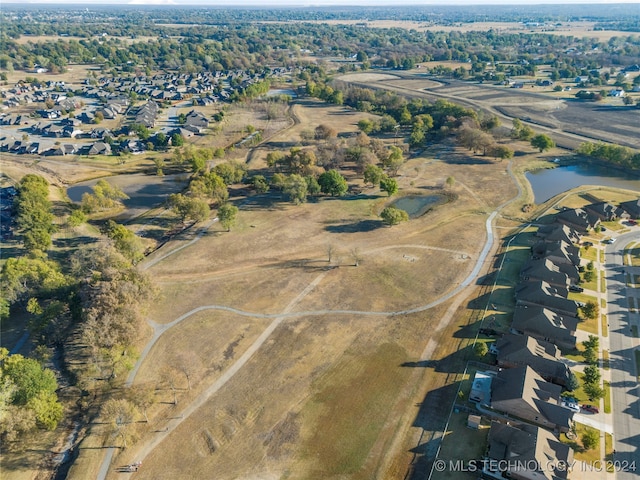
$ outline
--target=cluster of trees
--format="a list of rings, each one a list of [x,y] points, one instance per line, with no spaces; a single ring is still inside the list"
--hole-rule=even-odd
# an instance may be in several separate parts
[[[421,62],[458,60],[471,63],[473,75],[483,75],[484,64],[499,62],[510,62],[506,70],[514,74],[536,70],[534,65],[554,63],[559,75],[569,75],[573,70],[592,69],[599,65],[632,63],[640,53],[640,47],[637,37],[618,36],[615,42],[599,42],[595,39],[539,33],[516,34],[474,31],[424,32],[400,28],[361,28],[357,25],[337,25],[294,22],[283,23],[282,18],[335,18],[335,12],[312,9],[281,9],[266,13],[260,9],[251,10],[221,9],[196,14],[188,9],[172,10],[175,16],[168,17],[164,11],[139,11],[136,16],[129,12],[91,12],[88,22],[57,17],[54,25],[47,20],[38,21],[34,13],[2,16],[7,34],[0,39],[0,68],[30,68],[37,63],[56,71],[64,70],[69,63],[103,63],[107,69],[117,66],[126,71],[133,71],[143,65],[153,69],[159,67],[190,72],[241,69],[253,70],[270,65],[304,64],[303,51],[311,51],[319,55],[351,57],[356,53],[358,62],[365,66],[408,69]],[[41,36],[40,32],[85,37],[80,39],[71,38],[42,42],[18,42],[13,39],[25,34]],[[380,17],[397,19],[397,7],[377,11]],[[122,38],[146,35],[156,39],[143,42],[127,42]],[[263,22],[264,18],[271,18],[277,11],[281,15],[272,22]],[[192,20],[180,26],[175,17]],[[88,13],[79,11],[72,16],[81,19]],[[367,15],[362,10],[350,12],[352,16]],[[406,12],[405,16],[414,17],[416,12]],[[169,30],[167,23],[178,25]],[[101,33],[108,33],[109,37],[103,38]],[[578,54],[589,51],[589,56]]]
[[[591,157],[595,159],[612,165],[618,168],[636,170],[640,170],[640,152],[622,146],[611,144],[607,144],[600,142],[595,143],[591,142],[586,142],[581,144],[577,151],[579,154]]]
[[[605,393],[603,388],[600,386],[601,380],[601,375],[597,365],[598,359],[599,340],[597,336],[593,335],[589,335],[588,340],[582,342],[585,349],[583,353],[585,360],[585,362],[589,364],[584,368],[583,389],[590,399],[597,400],[603,397]]]
[[[63,417],[63,407],[57,397],[56,392],[58,385],[53,371],[45,367],[36,359],[26,358],[18,354],[11,356],[6,348],[0,348],[0,435],[6,447],[17,448],[19,445],[18,440],[40,428],[50,430],[55,429],[58,423]]]
[[[46,251],[51,244],[51,235],[55,230],[53,223],[52,205],[48,198],[49,192],[48,182],[42,177],[34,174],[28,174],[23,177],[17,186],[17,194],[14,201],[15,215],[15,221],[18,232],[21,234],[25,249],[29,252]]]
[[[86,192],[82,195],[81,204],[82,211],[89,214],[112,209],[122,207],[122,201],[129,198],[119,187],[112,185],[104,179],[100,179],[92,189],[92,193]]]

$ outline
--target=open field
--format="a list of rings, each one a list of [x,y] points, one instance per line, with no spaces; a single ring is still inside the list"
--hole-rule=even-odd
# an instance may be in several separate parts
[[[636,110],[623,106],[621,99],[619,105],[610,105],[579,101],[573,98],[557,99],[543,93],[492,85],[472,83],[453,79],[439,80],[440,86],[433,86],[434,80],[417,73],[398,74],[402,79],[372,81],[371,87],[392,89],[405,94],[427,98],[433,101],[439,98],[448,98],[455,102],[483,109],[498,114],[505,122],[512,118],[518,118],[532,125],[534,129],[550,133],[559,146],[567,148],[574,148],[584,141],[602,140],[628,146],[634,148],[640,148],[640,128],[636,119]],[[365,87],[367,82],[359,79],[356,73],[352,80],[350,75],[341,76],[342,81],[351,81]],[[589,118],[590,122],[584,122],[583,118]]]
[[[175,363],[188,344],[195,373],[191,391],[186,389],[182,378],[177,409],[157,408],[153,422],[159,428],[172,410],[179,414],[180,406],[200,394],[228,368],[223,355],[233,344],[231,362],[273,321],[260,315],[285,312],[289,315],[239,371],[191,417],[185,418],[147,457],[138,475],[148,479],[177,469],[195,476],[214,469],[221,478],[233,478],[259,471],[292,478],[325,477],[329,475],[369,475],[390,470],[397,476],[407,471],[407,455],[421,427],[408,427],[419,413],[409,407],[427,392],[412,381],[428,372],[401,366],[415,359],[446,358],[460,341],[450,334],[436,350],[427,332],[446,330],[459,303],[442,305],[419,314],[391,316],[375,312],[391,312],[421,306],[453,289],[471,271],[484,238],[486,214],[518,193],[503,163],[477,162],[455,147],[426,152],[403,165],[398,177],[403,193],[439,192],[448,175],[455,175],[456,184],[448,193],[450,201],[423,216],[393,228],[384,227],[376,216],[391,200],[374,188],[344,199],[323,199],[297,207],[258,195],[239,202],[239,222],[229,234],[214,224],[197,243],[148,268],[162,291],[149,316],[157,324],[166,324],[199,306],[222,305],[239,309],[249,315],[233,320],[213,310],[192,316],[172,329],[152,351],[136,377],[136,383],[157,382],[164,367]],[[362,114],[348,114],[337,107],[322,107],[306,102],[297,104],[295,114],[300,124],[285,133],[294,136],[297,129],[311,128],[334,117],[341,122],[341,132],[356,131],[355,125]],[[137,446],[116,457],[114,465],[135,460]],[[185,244],[179,237],[165,246],[166,250]],[[154,436],[152,431],[139,440],[140,449]],[[444,372],[426,383],[447,381]],[[353,266],[353,251],[358,250],[359,267]],[[217,337],[215,342],[207,341],[207,330]],[[330,313],[334,310],[362,311],[358,313]],[[388,452],[372,459],[372,452]],[[328,244],[334,249],[329,263]],[[318,428],[331,421],[333,428]],[[494,188],[495,178],[504,188]]]

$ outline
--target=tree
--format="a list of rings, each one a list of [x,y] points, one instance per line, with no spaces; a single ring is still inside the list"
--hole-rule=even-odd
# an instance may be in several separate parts
[[[12,399],[12,403],[18,405],[26,405],[31,400],[36,397],[41,393],[51,393],[55,394],[57,387],[57,383],[53,371],[42,367],[35,359],[26,358],[18,354],[6,356],[2,368],[2,376],[9,378],[15,387],[15,392]],[[1,349],[3,350],[6,355],[6,349]]]
[[[389,196],[391,196],[398,192],[398,183],[396,180],[385,175],[380,181],[380,190],[387,192]]]
[[[334,138],[337,136],[337,132],[334,128],[330,126],[325,124],[320,124],[315,130],[314,135],[317,140],[326,140],[330,138]]]
[[[594,401],[604,397],[605,393],[604,389],[597,384],[591,383],[586,383],[583,387],[584,392],[585,392],[590,400]]]
[[[387,158],[383,160],[383,165],[389,172],[392,176],[397,174],[397,172],[400,167],[404,162],[404,158],[402,150],[398,147],[392,145],[389,150],[390,152]]]
[[[246,168],[237,161],[227,161],[229,162],[220,163],[214,167],[213,172],[221,177],[226,185],[229,185],[241,182],[244,177],[246,173]]]
[[[369,134],[373,132],[376,126],[374,122],[368,119],[363,119],[359,121],[357,125],[361,132],[366,133],[364,134]]]
[[[474,348],[474,351],[475,355],[481,358],[483,358],[488,352],[488,348],[485,342],[477,342]]]
[[[583,316],[587,319],[593,320],[597,318],[599,314],[599,307],[597,302],[591,300],[586,302],[584,306],[580,307]]]
[[[380,216],[386,224],[391,226],[396,225],[402,222],[410,220],[407,212],[403,210],[393,207],[387,207],[381,212]]]
[[[123,225],[118,224],[112,220],[109,220],[104,228],[104,232],[108,238],[114,241],[115,248],[133,263],[135,264],[144,258],[144,250],[145,248],[140,238]]]
[[[180,147],[184,145],[184,137],[180,134],[176,132],[177,133],[172,134],[171,137],[171,145],[174,147]]]
[[[455,177],[451,176],[448,176],[445,181],[445,185],[450,189],[455,185]]]
[[[320,185],[322,193],[329,194],[332,196],[342,196],[347,192],[348,186],[345,178],[335,169],[332,169],[321,174],[318,178],[318,184]]]
[[[594,449],[599,443],[599,431],[592,428],[588,428],[583,434],[581,438],[582,444],[585,449],[588,450]]]
[[[596,276],[595,272],[591,270],[586,270],[583,275],[584,281],[588,283],[593,281],[596,277]]]
[[[99,211],[111,209],[122,206],[122,200],[129,199],[129,196],[124,193],[118,186],[113,186],[105,180],[99,180],[93,188],[92,186],[93,194],[85,193],[82,197],[82,208],[85,213],[93,213]]]
[[[174,212],[180,216],[183,222],[190,220],[196,222],[200,222],[209,218],[210,210],[208,203],[206,201],[199,198],[187,197],[179,193],[177,194],[171,194],[168,199],[168,205]]]
[[[256,175],[251,178],[251,183],[258,194],[259,193],[267,193],[269,190],[269,183],[263,175]]]
[[[548,136],[544,134],[539,134],[531,139],[531,145],[536,148],[539,149],[540,153],[556,146],[552,139]]]
[[[374,185],[379,185],[384,175],[383,171],[380,167],[370,164],[365,167],[363,174],[365,184]]]
[[[28,402],[26,406],[34,412],[36,423],[39,427],[48,430],[54,430],[57,426],[59,422],[63,417],[63,407],[55,393],[50,391],[40,391],[32,398]]]
[[[511,159],[514,155],[514,150],[505,145],[494,144],[490,146],[487,150],[487,154],[495,158],[506,159]]]
[[[236,217],[238,212],[238,208],[234,205],[227,203],[223,203],[219,208],[217,214],[220,224],[230,232],[231,226],[235,225]]]
[[[147,423],[149,422],[147,414],[147,409],[156,402],[156,390],[154,385],[150,383],[134,385],[127,390],[127,399],[140,409]]]
[[[298,174],[292,174],[287,177],[284,184],[283,191],[289,198],[290,201],[296,205],[299,205],[307,201],[308,185],[304,177]]]
[[[580,388],[580,383],[578,377],[573,372],[569,372],[568,381],[567,379],[566,389],[569,391],[574,391]]]
[[[134,422],[137,415],[137,409],[133,403],[126,399],[108,399],[103,406],[101,411],[102,415],[111,426],[113,435],[122,437],[123,448],[127,448],[128,433],[131,425]]]
[[[308,195],[312,195],[313,196],[317,195],[321,192],[321,188],[317,180],[314,176],[309,175],[309,176],[304,177],[307,183],[307,191]]]
[[[592,383],[599,384],[601,379],[601,375],[599,369],[596,365],[587,365],[584,369],[584,382],[588,384],[588,383]]]

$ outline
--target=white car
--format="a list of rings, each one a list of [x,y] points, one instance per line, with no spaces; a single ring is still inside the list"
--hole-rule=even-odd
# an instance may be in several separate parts
[[[568,401],[563,400],[560,405],[571,410],[577,413],[580,413],[580,406],[576,403]]]

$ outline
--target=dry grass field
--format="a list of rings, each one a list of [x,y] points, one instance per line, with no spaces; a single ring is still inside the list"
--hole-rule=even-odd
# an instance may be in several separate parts
[[[397,176],[402,194],[423,195],[444,192],[450,201],[419,217],[397,227],[383,227],[377,214],[393,201],[376,188],[365,188],[362,194],[341,199],[324,198],[297,207],[262,195],[235,199],[240,209],[239,222],[229,233],[214,224],[200,240],[147,269],[162,290],[148,317],[158,324],[167,324],[201,306],[213,307],[190,316],[166,332],[143,363],[134,382],[158,384],[162,403],[152,409],[152,423],[135,445],[116,456],[112,467],[145,457],[139,478],[201,477],[216,471],[216,478],[396,478],[405,474],[412,457],[409,452],[438,421],[416,407],[430,390],[451,381],[449,372],[405,367],[415,361],[443,361],[445,366],[461,340],[454,335],[466,315],[455,315],[465,295],[417,314],[390,314],[430,303],[455,288],[472,270],[485,238],[484,224],[489,212],[516,195],[517,189],[507,173],[507,162],[490,162],[450,146],[429,150],[407,161]],[[300,131],[328,122],[343,135],[356,131],[357,122],[364,114],[302,100],[293,107],[297,124],[261,147],[262,153],[296,139]],[[167,371],[185,365],[192,371],[190,391],[183,376],[177,375],[178,406],[169,405],[172,394],[167,386]],[[185,245],[186,239],[177,238],[154,255]],[[229,371],[234,372],[214,394],[206,392]],[[202,405],[189,416],[182,413],[193,400]],[[254,342],[262,342],[249,359],[241,359]],[[453,174],[456,184],[443,192],[444,180]],[[218,306],[234,308],[243,315],[221,312]],[[277,324],[264,340],[258,337]]]

